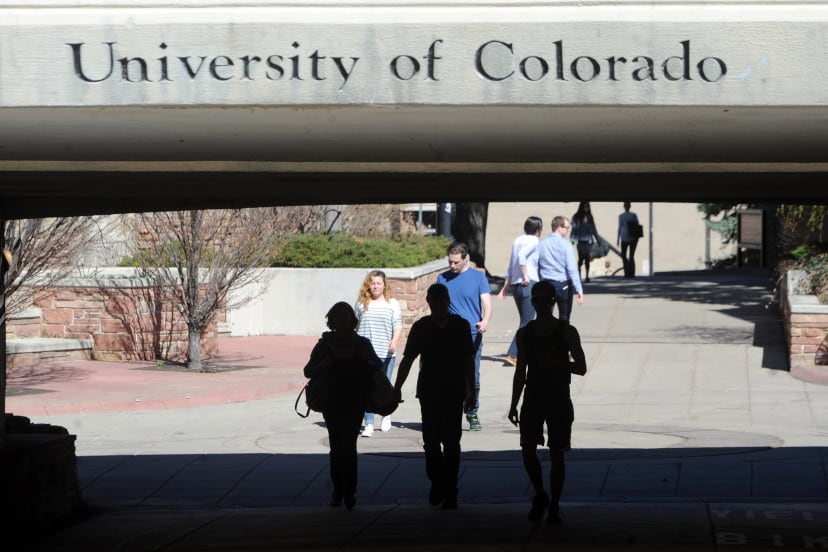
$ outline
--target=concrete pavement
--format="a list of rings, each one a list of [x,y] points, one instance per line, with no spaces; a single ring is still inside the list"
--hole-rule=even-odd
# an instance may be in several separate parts
[[[77,435],[78,467],[84,497],[94,515],[27,546],[23,550],[255,550],[404,548],[433,550],[455,548],[525,550],[556,544],[580,551],[613,548],[676,550],[828,549],[828,448],[828,388],[793,380],[785,370],[785,347],[775,306],[771,304],[769,274],[742,272],[734,275],[698,273],[635,279],[596,278],[586,288],[586,303],[575,307],[572,320],[582,335],[590,369],[584,378],[572,378],[576,420],[564,494],[565,526],[530,525],[525,519],[531,494],[519,456],[517,430],[506,420],[512,369],[501,361],[518,321],[513,301],[498,302],[484,346],[481,399],[482,432],[464,433],[459,511],[448,512],[428,507],[413,378],[390,431],[360,440],[360,479],[357,507],[352,513],[323,506],[329,496],[326,432],[317,413],[304,421],[293,413],[293,401],[303,380],[300,371],[315,338],[238,338],[221,346],[220,365],[253,367],[214,374],[186,374],[119,366],[145,382],[139,388],[122,379],[117,400],[100,395],[111,378],[83,378],[98,369],[84,362],[51,371],[51,379],[25,379],[28,389],[50,389],[48,393],[11,395],[7,400],[8,410],[63,427]]]

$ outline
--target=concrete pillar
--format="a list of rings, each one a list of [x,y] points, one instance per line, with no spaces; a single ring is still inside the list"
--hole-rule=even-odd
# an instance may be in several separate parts
[[[3,418],[0,422],[0,447],[5,446],[5,436],[6,432],[5,421],[6,370],[6,327],[5,294],[5,276],[8,268],[2,251],[5,246],[5,219],[0,215],[0,325],[0,369],[0,401],[0,412],[3,413]]]

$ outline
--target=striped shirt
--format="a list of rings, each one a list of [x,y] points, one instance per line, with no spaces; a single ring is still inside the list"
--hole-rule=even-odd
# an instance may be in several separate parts
[[[397,300],[393,298],[389,300],[370,300],[367,311],[361,302],[357,302],[355,309],[359,324],[357,333],[370,341],[377,356],[383,360],[395,354],[389,354],[388,347],[396,328],[402,328],[401,310]]]

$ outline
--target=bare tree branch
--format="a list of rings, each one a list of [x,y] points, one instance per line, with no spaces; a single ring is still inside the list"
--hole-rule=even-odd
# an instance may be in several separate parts
[[[144,274],[154,286],[159,300],[168,301],[177,306],[188,327],[189,338],[187,360],[188,367],[194,370],[201,370],[200,336],[222,306],[230,309],[240,306],[255,297],[246,295],[228,304],[228,291],[259,279],[270,255],[274,235],[273,210],[265,208],[255,209],[143,213],[134,216],[135,232],[140,245],[136,261]]]
[[[61,280],[71,275],[78,266],[78,261],[83,253],[90,248],[95,240],[100,240],[103,232],[99,225],[99,217],[70,217],[66,218],[30,219],[9,220],[5,223],[4,232],[6,246],[11,258],[8,269],[4,276],[6,299],[6,312],[10,314],[18,313],[31,305],[33,297],[38,293],[55,285]]]

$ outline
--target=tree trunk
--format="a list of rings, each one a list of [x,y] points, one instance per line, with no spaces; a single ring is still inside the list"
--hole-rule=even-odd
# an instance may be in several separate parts
[[[472,203],[456,203],[456,215],[452,233],[456,241],[463,242],[468,246],[470,259],[479,268],[485,269],[485,235],[487,223],[488,202],[476,202]]]
[[[196,371],[202,370],[200,341],[201,333],[200,328],[193,326],[188,326],[188,339],[187,366],[189,370]]]

